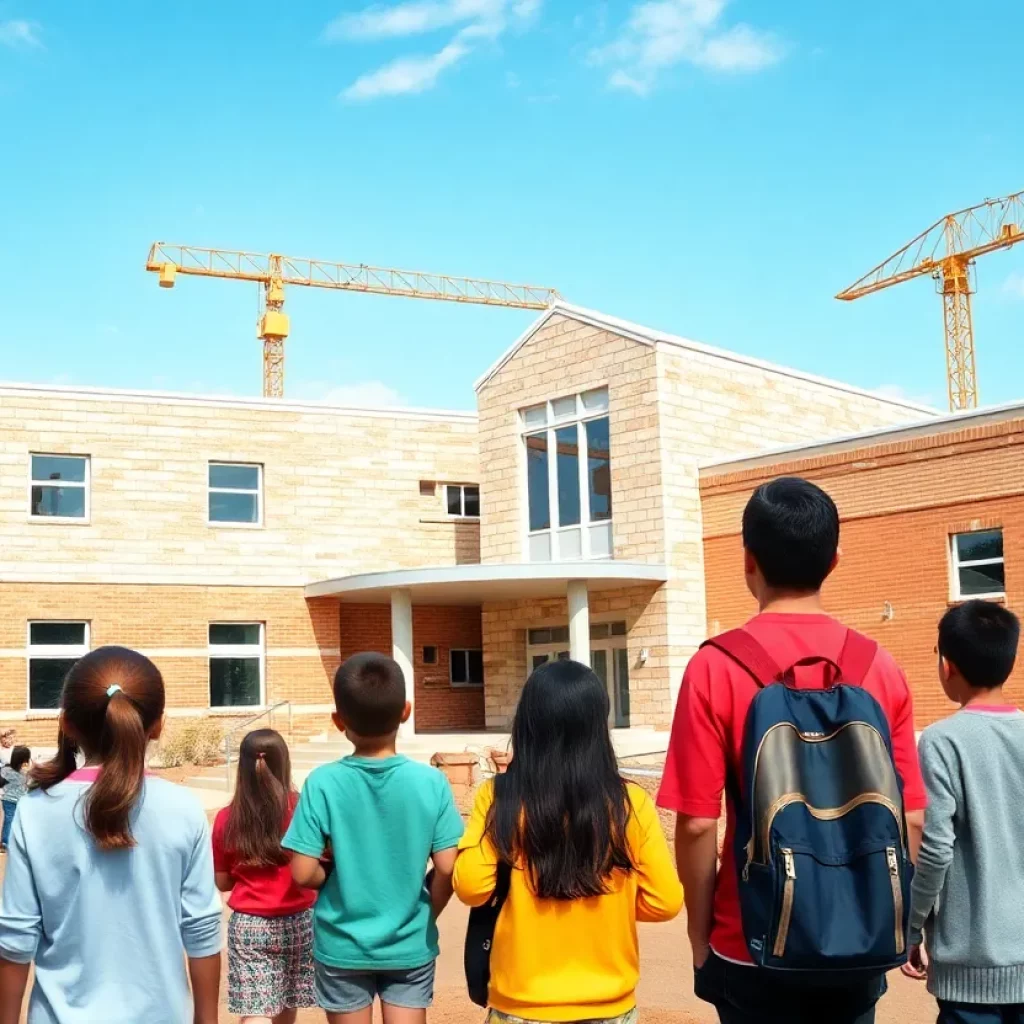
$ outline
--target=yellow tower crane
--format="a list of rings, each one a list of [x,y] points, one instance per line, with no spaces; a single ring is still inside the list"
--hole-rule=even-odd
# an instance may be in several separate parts
[[[970,295],[975,289],[971,280],[974,261],[983,254],[1010,247],[1024,239],[1024,191],[1006,197],[990,200],[945,216],[837,296],[841,300],[852,300],[916,277],[931,275],[943,300],[949,402],[952,412],[977,406],[976,369]]]
[[[284,397],[284,342],[289,333],[289,317],[284,311],[285,285],[299,285],[358,292],[474,304],[541,310],[548,308],[559,296],[555,290],[543,287],[429,273],[230,250],[203,248],[158,242],[151,245],[145,269],[158,274],[160,287],[173,288],[177,274],[250,281],[261,285],[262,305],[256,333],[263,342],[263,394],[267,397]]]

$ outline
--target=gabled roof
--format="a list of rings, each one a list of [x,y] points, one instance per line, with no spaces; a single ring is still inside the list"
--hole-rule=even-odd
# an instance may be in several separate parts
[[[475,383],[474,387],[478,391],[524,346],[557,314],[594,327],[608,331],[652,347],[665,345],[700,353],[742,365],[759,368],[780,375],[821,385],[855,395],[869,397],[895,406],[920,412],[927,415],[937,415],[937,411],[931,407],[910,401],[894,398],[831,379],[825,378],[762,360],[721,349],[615,317],[593,310],[558,300],[545,311]]]

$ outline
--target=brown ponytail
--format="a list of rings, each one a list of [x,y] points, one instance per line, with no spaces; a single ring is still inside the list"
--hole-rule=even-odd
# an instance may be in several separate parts
[[[230,807],[224,843],[242,865],[261,867],[279,866],[288,863],[289,855],[281,846],[281,839],[286,828],[291,809],[292,787],[290,757],[287,745],[279,733],[271,729],[261,729],[248,733],[240,745],[236,789]]]
[[[46,791],[75,771],[77,749],[102,767],[90,789],[85,802],[85,825],[101,849],[109,850],[134,846],[129,817],[141,794],[145,771],[146,747],[163,716],[165,696],[163,680],[156,666],[145,656],[124,647],[102,647],[84,656],[71,668],[64,682],[61,701],[61,723],[56,756],[33,771],[33,785]]]

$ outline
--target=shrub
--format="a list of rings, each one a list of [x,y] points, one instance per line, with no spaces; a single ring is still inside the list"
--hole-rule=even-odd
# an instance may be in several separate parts
[[[177,767],[188,764],[203,766],[216,764],[223,761],[223,729],[217,722],[206,719],[167,721],[154,761],[162,767]]]

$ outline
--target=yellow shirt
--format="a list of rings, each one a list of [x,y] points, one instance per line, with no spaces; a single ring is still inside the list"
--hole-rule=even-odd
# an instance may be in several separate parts
[[[682,908],[683,894],[652,800],[638,785],[627,786],[632,809],[627,825],[627,844],[636,870],[631,872],[615,871],[610,878],[608,894],[574,901],[542,900],[534,895],[521,868],[513,869],[509,896],[498,918],[491,953],[490,1006],[501,1012],[534,1021],[575,1021],[619,1016],[633,1008],[640,968],[636,921],[658,922],[674,918]],[[454,873],[455,891],[461,901],[473,907],[484,904],[495,888],[497,854],[490,840],[483,837],[487,813],[493,799],[493,783],[480,788],[468,826],[460,845]]]

